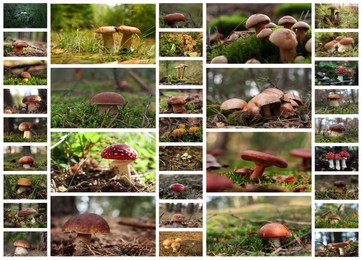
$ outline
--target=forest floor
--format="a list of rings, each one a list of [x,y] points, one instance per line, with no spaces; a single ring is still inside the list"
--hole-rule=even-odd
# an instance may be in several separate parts
[[[197,147],[179,146],[166,146],[162,147],[162,145],[159,149],[159,169],[162,171],[202,171],[202,149],[197,149]]]

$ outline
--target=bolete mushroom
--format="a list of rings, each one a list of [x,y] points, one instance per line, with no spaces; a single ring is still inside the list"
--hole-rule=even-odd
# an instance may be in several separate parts
[[[97,107],[97,109],[99,114],[108,113],[112,115],[116,115],[118,112],[118,106],[124,105],[125,101],[125,100],[122,95],[119,94],[114,92],[102,92],[97,94],[91,99],[90,104],[98,106]]]
[[[28,72],[21,72],[20,75],[21,80],[24,82],[29,82],[27,81],[31,78],[31,74]]]
[[[342,163],[341,167],[343,171],[345,169],[347,168],[346,161],[350,156],[350,155],[347,151],[343,150],[339,153],[342,158]]]
[[[338,52],[343,53],[349,51],[353,49],[354,39],[349,37],[344,37],[346,38],[342,38],[339,42]]]
[[[261,33],[259,32],[264,29],[266,24],[270,23],[270,19],[267,15],[263,14],[252,14],[247,20],[245,26],[247,29],[254,28],[255,28],[255,33],[257,34]]]
[[[297,37],[299,44],[302,44],[304,42],[306,35],[306,34],[310,28],[309,24],[303,21],[298,21],[290,28],[295,31],[296,31]]]
[[[12,48],[12,50],[16,55],[20,55],[23,54],[23,48],[25,48],[29,46],[27,42],[22,40],[17,40],[12,43],[13,50]]]
[[[226,56],[222,55],[221,56],[217,56],[212,59],[210,63],[211,64],[227,64],[228,62],[228,60]]]
[[[302,163],[300,169],[303,171],[310,171],[311,169],[311,162],[312,154],[311,149],[304,148],[300,148],[298,149],[293,149],[290,151],[290,155],[297,157],[302,158]]]
[[[295,58],[297,55],[296,48],[298,44],[297,40],[296,35],[292,30],[288,29],[275,29],[269,38],[270,42],[271,42],[279,48],[280,56],[280,61],[284,63],[293,62]]]
[[[337,107],[339,106],[339,102],[341,98],[341,96],[337,94],[331,93],[327,96],[327,97],[329,101],[329,105],[333,107]]]
[[[332,184],[335,186],[335,192],[338,193],[343,194],[345,191],[346,183],[343,181],[336,181]]]
[[[27,139],[31,139],[32,137],[32,130],[35,129],[36,129],[36,125],[30,122],[24,122],[20,123],[18,127],[19,131],[24,132],[23,138]]]
[[[32,183],[30,179],[26,178],[20,178],[19,180],[18,178],[16,189],[17,187],[17,194],[20,194],[28,191],[31,190]]]
[[[96,33],[102,34],[102,38],[104,43],[104,47],[109,50],[109,51],[114,52],[114,41],[113,34],[117,32],[116,28],[113,26],[102,26],[95,30]]]
[[[39,95],[28,95],[30,96],[25,96],[22,101],[22,103],[26,104],[28,112],[33,112],[37,110],[37,104],[41,102],[42,99],[41,98]]]
[[[280,108],[280,117],[285,118],[289,118],[294,116],[297,115],[297,114],[294,108],[291,104],[292,103],[286,102],[282,102]]]
[[[173,223],[173,227],[183,227],[182,222],[184,222],[188,219],[182,214],[174,214],[172,215],[170,221],[172,225]]]
[[[268,40],[270,36],[273,31],[272,30],[268,28],[266,28],[262,29],[257,35],[257,38],[263,40]]]
[[[329,167],[330,169],[334,169],[335,168],[334,164],[335,154],[333,152],[329,152],[325,155],[327,156],[325,156],[329,163]]]
[[[268,223],[260,228],[259,231],[259,237],[264,239],[268,239],[271,245],[275,247],[275,248],[279,248],[281,245],[281,238],[285,238],[291,236],[291,233],[289,229],[283,225],[279,223]]]
[[[121,49],[131,50],[132,40],[132,38],[133,34],[137,34],[141,33],[140,29],[136,28],[137,27],[125,26],[120,26],[116,29],[123,34],[121,44]]]
[[[237,98],[232,98],[225,101],[220,105],[220,109],[222,112],[227,114],[236,111],[241,110],[245,110],[247,105],[247,102],[241,99]]]
[[[73,233],[73,232],[77,233],[76,241],[81,241],[86,244],[89,244],[91,239],[92,234],[97,234],[110,233],[110,228],[106,220],[102,217],[96,214],[90,213],[86,213],[82,214],[76,215],[67,220],[63,227],[63,232],[68,233]]]
[[[330,125],[329,128],[331,131],[330,135],[333,137],[339,137],[343,135],[343,132],[347,129],[341,124],[332,124],[334,125]]]
[[[127,183],[131,183],[132,181],[131,179],[130,164],[134,162],[138,157],[138,155],[136,151],[131,147],[125,144],[114,144],[107,147],[102,151],[101,156],[102,158],[106,159],[110,159],[114,160],[110,163],[110,169],[116,168],[118,172],[115,177],[115,179],[118,179],[123,181]]]
[[[281,17],[278,21],[278,25],[280,25],[287,29],[291,29],[292,27],[297,21],[294,17],[290,16],[285,16]]]
[[[345,255],[345,249],[349,244],[353,242],[352,240],[349,240],[345,242],[329,243],[328,243],[327,247],[330,248],[338,248],[339,250],[340,255],[343,256]]]
[[[253,114],[255,116],[260,115],[265,118],[268,119],[275,117],[278,117],[280,114],[280,110],[281,100],[276,95],[272,95],[267,93],[260,93],[254,97],[247,103],[246,110]]]
[[[185,104],[187,103],[184,97],[180,96],[173,96],[175,97],[171,97],[167,100],[167,104],[170,106],[172,106],[172,111],[175,113],[181,114],[186,112]]]
[[[31,208],[25,208],[21,210],[18,213],[18,217],[24,217],[25,220],[29,220],[31,224],[35,224],[35,220],[34,217],[37,213],[37,211],[35,209]]]
[[[336,47],[338,46],[338,42],[335,40],[331,40],[333,41],[330,41],[324,44],[323,48],[327,51],[327,52],[332,53],[336,51]]]
[[[280,168],[285,168],[289,165],[288,164],[284,159],[265,153],[251,150],[247,150],[241,153],[241,158],[245,160],[252,161],[255,163],[256,167],[250,177],[252,180],[261,178],[263,174],[265,168],[272,166],[276,166]]]
[[[29,156],[24,156],[22,157],[18,160],[18,163],[23,166],[23,168],[28,169],[33,165],[34,161],[33,157]]]
[[[28,254],[28,249],[32,248],[31,247],[31,244],[24,240],[18,240],[14,242],[13,245],[15,247],[14,256],[27,256]]]
[[[340,216],[336,214],[333,214],[329,216],[328,219],[331,224],[333,224],[337,223],[341,220]]]
[[[173,13],[165,15],[164,20],[164,22],[172,28],[177,27],[176,24],[179,22],[184,22],[185,20],[185,16],[183,14],[179,13]]]

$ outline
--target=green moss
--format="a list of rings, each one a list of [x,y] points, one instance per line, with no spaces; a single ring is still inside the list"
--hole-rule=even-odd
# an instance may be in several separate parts
[[[278,5],[277,5],[274,11],[275,11],[275,15],[278,17],[281,17],[287,15],[293,16],[296,20],[298,20],[303,11],[305,15],[308,10],[310,14],[311,12],[311,4],[309,3],[286,3]]]
[[[21,79],[18,75],[11,75],[13,76],[5,77],[4,80],[4,85],[47,85],[47,80],[46,78],[42,78],[37,76],[33,76],[27,81],[26,82],[22,80]]]
[[[240,15],[234,15],[232,16],[221,16],[217,19],[213,19],[208,26],[212,30],[210,31],[214,32],[216,28],[218,32],[223,34],[226,37],[232,33],[234,31],[241,31],[246,30],[245,24],[247,19],[247,17]]]

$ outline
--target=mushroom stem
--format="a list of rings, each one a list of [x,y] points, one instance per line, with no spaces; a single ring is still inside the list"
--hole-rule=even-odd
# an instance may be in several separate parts
[[[174,113],[185,113],[186,111],[186,107],[185,109],[184,105],[172,105],[172,109]]]
[[[311,160],[306,158],[303,158],[301,168],[302,171],[306,171],[311,170]]]
[[[81,241],[85,244],[89,244],[91,239],[91,234],[88,234],[78,233],[76,239],[76,241]]]
[[[297,55],[296,48],[286,49],[281,49],[280,47],[280,60],[284,63],[286,63],[293,62],[295,58]]]
[[[344,256],[345,255],[345,251],[344,248],[339,248],[339,252],[341,256]]]
[[[26,248],[20,247],[16,247],[15,250],[14,255],[17,256],[27,256],[28,254],[28,252]]]
[[[338,107],[339,105],[339,101],[337,100],[330,100],[329,105],[333,107]]]
[[[335,168],[336,170],[340,170],[341,168],[340,164],[340,160],[336,160],[336,164]]]
[[[32,134],[31,131],[24,131],[24,133],[23,138],[27,139],[31,139],[32,138]]]
[[[347,167],[346,162],[347,158],[345,157],[343,157],[342,159],[342,163],[341,161],[342,165],[341,166],[342,170],[346,169]]]
[[[256,168],[255,169],[251,175],[250,178],[251,180],[258,179],[263,175],[264,170],[266,167],[262,165],[258,164],[256,164]]]
[[[269,241],[272,246],[276,248],[278,248],[282,245],[281,244],[280,238],[270,238]]]
[[[333,159],[329,159],[328,162],[329,160],[329,167],[330,169],[334,169],[335,168]]]
[[[28,111],[31,112],[36,111],[37,107],[36,108],[36,103],[29,103],[28,106]]]
[[[339,137],[343,135],[343,132],[331,131],[331,134],[329,134],[333,137]]]
[[[121,49],[128,49],[128,51],[131,47],[132,43],[132,34],[134,33],[131,33],[123,32],[123,35],[121,43]]]
[[[104,43],[105,48],[111,51],[112,52],[114,52],[114,42],[113,33],[103,33],[102,36]]]
[[[269,105],[266,105],[261,107],[262,111],[262,116],[266,118],[271,118],[272,116],[271,110]]]
[[[25,186],[20,186],[17,191],[17,194],[20,194],[25,192],[29,190],[30,190],[30,188]]]
[[[336,192],[341,194],[344,193],[344,188],[342,187],[336,187]]]
[[[120,180],[121,180],[127,183],[131,183],[131,179],[130,164],[133,161],[125,161],[113,160],[110,165],[110,168],[117,168],[118,172],[118,174],[113,178]]]
[[[98,114],[101,115],[105,113],[109,113],[111,115],[116,115],[118,113],[118,109],[117,105],[111,104],[113,105],[98,104],[100,105],[97,105]]]

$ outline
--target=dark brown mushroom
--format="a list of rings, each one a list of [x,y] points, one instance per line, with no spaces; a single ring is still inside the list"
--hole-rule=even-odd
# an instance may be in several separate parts
[[[335,191],[337,193],[343,194],[345,191],[346,183],[343,181],[335,181],[333,184],[335,187],[336,188]]]

